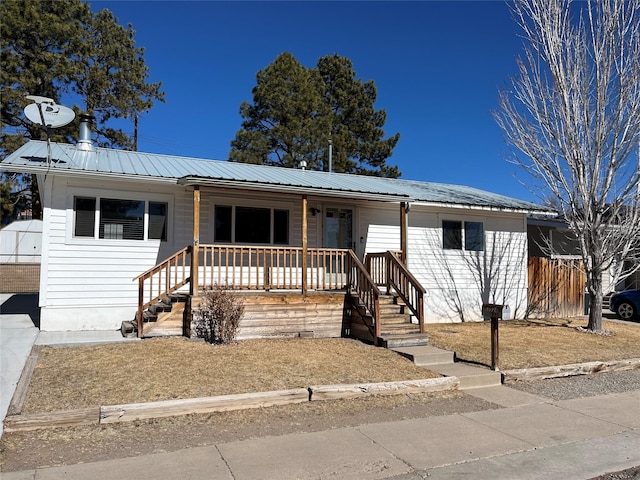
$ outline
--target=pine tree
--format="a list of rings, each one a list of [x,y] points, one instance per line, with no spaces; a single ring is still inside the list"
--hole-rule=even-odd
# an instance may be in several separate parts
[[[400,174],[397,167],[385,165],[399,139],[399,134],[383,140],[386,114],[383,110],[376,111],[374,105],[377,95],[373,81],[363,82],[357,79],[350,60],[338,55],[324,57],[319,60],[316,68],[308,69],[301,65],[291,53],[285,52],[277,57],[275,61],[257,74],[257,84],[253,91],[253,104],[244,101],[239,109],[243,118],[242,127],[231,144],[230,161],[297,167],[303,159],[309,169],[329,171],[329,143],[332,145],[332,172],[376,175],[397,178]]]

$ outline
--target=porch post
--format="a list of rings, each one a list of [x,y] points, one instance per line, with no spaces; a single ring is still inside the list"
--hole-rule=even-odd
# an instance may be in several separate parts
[[[307,196],[303,194],[302,199],[302,258],[302,294],[305,295],[307,294],[307,274],[308,252],[308,236],[307,213]]]
[[[400,244],[402,260],[406,266],[407,262],[407,246],[408,240],[407,227],[407,223],[408,203],[404,202],[400,202]]]
[[[191,257],[190,286],[190,295],[197,297],[199,293],[199,287],[198,289],[199,281],[198,275],[199,265],[199,248],[200,226],[200,187],[195,184],[193,194],[193,237]]]

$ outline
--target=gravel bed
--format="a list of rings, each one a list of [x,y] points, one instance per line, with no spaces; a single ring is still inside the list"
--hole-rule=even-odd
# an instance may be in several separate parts
[[[509,383],[509,387],[530,393],[546,397],[556,401],[584,397],[640,390],[640,370],[629,370],[629,371],[602,373],[531,381],[525,381]]]

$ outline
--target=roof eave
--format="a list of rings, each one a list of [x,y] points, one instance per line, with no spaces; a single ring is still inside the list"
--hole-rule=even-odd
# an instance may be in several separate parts
[[[555,216],[558,214],[547,210],[537,209],[518,208],[503,206],[492,206],[473,204],[467,204],[444,202],[437,202],[415,201],[414,204],[422,206],[455,208],[488,211],[496,211],[509,213],[526,214],[538,214],[550,216]]]
[[[246,189],[268,192],[291,193],[330,197],[351,198],[369,200],[397,202],[404,201],[411,201],[410,197],[406,195],[389,194],[321,188],[282,184],[272,184],[259,182],[206,177],[190,176],[186,176],[178,179],[177,184],[187,186],[207,186]]]

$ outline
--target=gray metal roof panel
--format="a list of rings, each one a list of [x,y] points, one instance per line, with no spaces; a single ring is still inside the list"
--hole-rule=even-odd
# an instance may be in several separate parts
[[[30,141],[0,163],[0,167],[34,173],[57,172],[123,175],[149,180],[177,181],[185,177],[197,177],[215,183],[215,180],[286,187],[306,188],[320,195],[325,191],[344,192],[346,197],[350,192],[377,195],[417,202],[550,213],[549,209],[536,204],[466,186],[347,174],[333,173],[221,161],[139,152],[99,148],[87,151],[78,149],[75,145],[51,143],[52,162],[48,166],[46,142]]]

